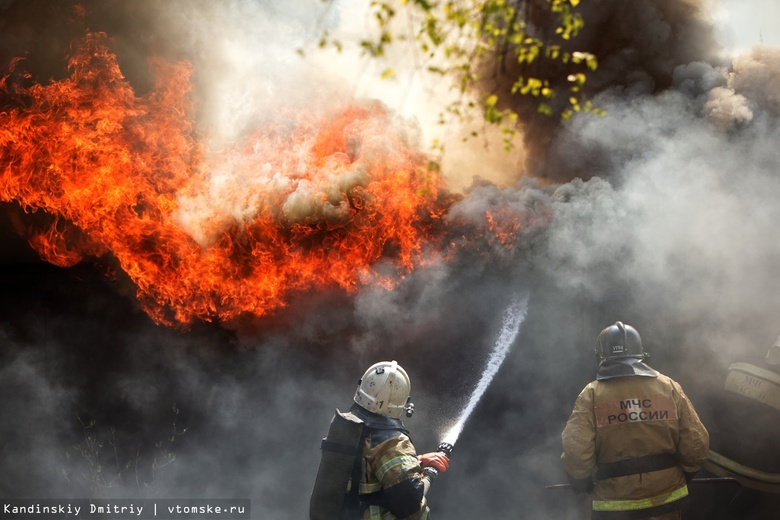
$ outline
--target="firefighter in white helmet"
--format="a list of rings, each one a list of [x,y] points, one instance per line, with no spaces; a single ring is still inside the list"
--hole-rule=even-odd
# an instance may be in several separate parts
[[[363,505],[363,520],[401,518],[413,520],[428,518],[429,511],[425,497],[432,482],[438,474],[447,471],[449,464],[449,458],[439,451],[418,455],[400,418],[405,415],[411,417],[414,408],[410,398],[411,384],[406,371],[394,360],[373,364],[365,373],[358,383],[351,412],[362,419],[368,428],[363,447],[364,470],[359,487],[359,496]]]
[[[687,483],[708,459],[709,435],[691,403],[677,382],[646,365],[640,336],[634,327],[617,322],[602,331],[598,337],[596,352],[600,362],[596,380],[588,384],[579,395],[562,434],[564,468],[575,491],[592,493],[592,519],[679,519],[688,496]]]
[[[708,419],[713,436],[705,469],[719,477],[735,479],[741,487],[728,503],[727,510],[730,518],[774,518],[780,508],[780,447],[777,440],[780,423],[780,335],[764,356],[756,353],[730,365],[721,391],[710,396],[712,415]]]
[[[445,452],[439,451],[418,455],[401,418],[412,416],[413,408],[410,398],[411,385],[407,372],[395,361],[384,361],[372,365],[359,380],[351,409],[345,413],[336,410],[328,434],[322,444],[322,458],[310,503],[310,520],[349,520],[394,519],[425,520],[429,514],[426,495],[434,479],[449,468],[449,459]],[[451,450],[451,446],[442,444],[439,449]]]

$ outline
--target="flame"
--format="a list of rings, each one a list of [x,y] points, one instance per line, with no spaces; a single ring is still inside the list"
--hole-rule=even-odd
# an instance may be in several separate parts
[[[502,249],[510,250],[516,247],[521,242],[521,236],[530,230],[544,228],[548,225],[552,217],[552,213],[550,207],[536,207],[532,206],[520,209],[509,206],[496,208],[490,208],[485,211],[486,226],[485,235],[489,244],[498,244]]]
[[[291,293],[331,286],[354,292],[363,283],[377,283],[390,287],[422,262],[426,245],[434,239],[445,207],[441,176],[427,167],[426,158],[411,147],[389,113],[379,104],[353,105],[326,119],[305,112],[280,114],[278,125],[267,125],[240,141],[212,150],[195,128],[190,64],[151,60],[155,82],[149,93],[138,97],[121,71],[103,33],[87,34],[68,63],[70,76],[44,85],[33,83],[13,61],[8,75],[0,80],[0,97],[7,108],[0,110],[0,201],[17,203],[28,212],[43,212],[48,218],[48,228],[31,233],[30,243],[44,260],[65,268],[94,257],[112,257],[135,284],[141,306],[157,323],[185,325],[197,320],[226,321],[245,315],[262,316],[285,305]]]
[[[501,208],[497,210],[487,209],[485,215],[488,224],[487,228],[498,243],[507,248],[513,247],[522,228],[521,221],[513,210],[509,208]]]

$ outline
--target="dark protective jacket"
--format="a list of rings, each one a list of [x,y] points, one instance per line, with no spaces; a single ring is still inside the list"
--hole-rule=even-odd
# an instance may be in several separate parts
[[[645,518],[679,509],[683,506],[688,493],[686,478],[700,469],[708,458],[709,434],[678,382],[645,366],[637,369],[636,360],[633,367],[627,366],[622,376],[614,366],[601,374],[610,374],[588,384],[579,395],[562,435],[563,453],[561,459],[574,487],[596,480],[593,489],[593,518]]]
[[[358,492],[364,507],[362,520],[392,520],[396,519],[423,520],[428,519],[429,509],[424,495],[425,489],[421,465],[416,450],[401,421],[369,412],[355,404],[350,411],[365,421],[367,434],[363,445],[363,470]]]

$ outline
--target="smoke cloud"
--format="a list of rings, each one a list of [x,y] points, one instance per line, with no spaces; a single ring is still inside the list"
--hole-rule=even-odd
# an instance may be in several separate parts
[[[335,408],[349,408],[356,381],[378,359],[396,359],[410,372],[416,416],[406,421],[419,452],[433,450],[466,404],[485,367],[505,309],[517,295],[528,295],[528,312],[512,350],[461,432],[448,473],[438,480],[429,497],[435,516],[457,520],[488,514],[498,518],[578,518],[579,498],[544,486],[566,481],[559,460],[561,431],[577,394],[594,375],[593,344],[600,329],[619,319],[638,328],[655,367],[680,382],[708,424],[729,363],[761,359],[778,335],[780,243],[773,238],[780,218],[778,171],[780,48],[759,43],[734,55],[720,45],[713,7],[706,2],[593,0],[581,3],[586,27],[575,44],[598,55],[600,66],[588,83],[589,94],[606,115],[578,114],[569,122],[541,118],[522,104],[522,144],[508,160],[497,144],[484,151],[465,145],[444,159],[445,175],[462,196],[445,215],[456,250],[430,250],[427,264],[408,274],[393,291],[369,284],[352,297],[335,290],[300,294],[271,316],[227,328],[203,322],[184,332],[154,325],[134,300],[132,284],[120,274],[109,280],[87,263],[61,270],[40,262],[13,230],[32,216],[10,203],[3,204],[0,386],[3,390],[0,496],[9,497],[188,497],[251,498],[254,516],[281,520],[305,517],[319,461],[319,445]],[[264,124],[293,125],[288,110],[307,107],[315,117],[357,97],[386,102],[409,141],[423,148],[437,132],[426,88],[376,81],[373,67],[348,43],[342,53],[317,47],[323,29],[347,43],[372,26],[361,2],[179,1],[83,1],[84,15],[70,2],[0,1],[0,60],[5,64],[20,55],[37,82],[64,77],[68,47],[88,30],[109,33],[122,70],[138,94],[150,88],[148,56],[192,63],[198,120],[210,147],[219,148]],[[220,196],[220,187],[240,181],[227,164],[214,169],[210,196],[182,204],[181,222],[191,222],[196,236],[201,210],[242,217],[253,209]],[[312,192],[326,188],[301,185],[285,206],[307,212]],[[729,497],[703,496],[708,509]]]

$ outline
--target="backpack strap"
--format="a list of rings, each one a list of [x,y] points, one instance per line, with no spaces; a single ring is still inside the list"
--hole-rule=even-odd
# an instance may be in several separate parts
[[[360,518],[365,507],[359,496],[360,482],[362,478],[362,473],[363,461],[362,452],[365,441],[369,434],[369,429],[364,424],[357,450],[351,450],[355,457],[353,465],[349,490],[345,499],[342,514],[342,519],[348,520]]]

